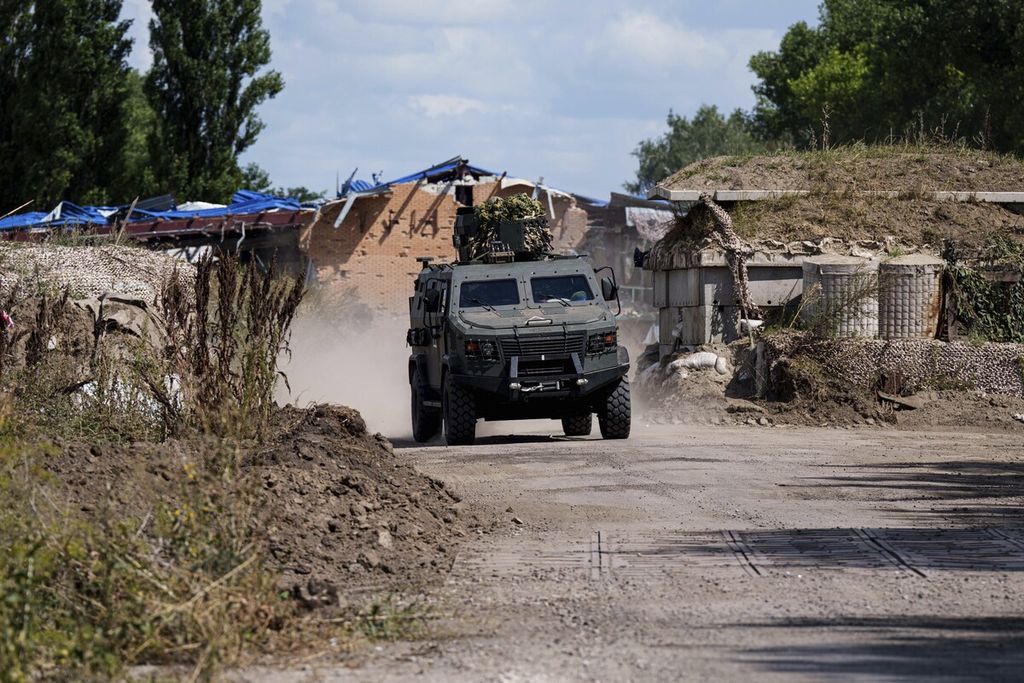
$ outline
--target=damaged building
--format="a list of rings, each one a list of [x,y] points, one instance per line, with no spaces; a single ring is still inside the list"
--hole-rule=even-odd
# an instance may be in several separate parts
[[[381,313],[400,314],[407,309],[410,285],[420,267],[415,258],[420,256],[450,261],[454,254],[452,240],[456,211],[459,207],[479,205],[493,198],[525,193],[534,196],[547,210],[555,251],[575,251],[583,244],[588,227],[588,214],[584,206],[596,206],[599,202],[501,172],[490,171],[473,165],[459,156],[432,167],[386,182],[348,181],[341,189],[339,198],[322,206],[315,220],[303,232],[302,245],[310,260],[317,284],[328,298],[341,298],[361,302]]]
[[[757,349],[761,365],[745,373],[751,390],[759,396],[774,391],[772,365],[793,348],[786,335],[802,335],[801,353],[818,356],[827,374],[872,387],[897,376],[903,389],[956,380],[982,390],[1024,397],[1024,313],[1021,274],[1024,233],[1024,164],[1015,159],[986,154],[920,153],[886,149],[856,148],[828,152],[710,159],[691,165],[658,184],[650,195],[680,206],[680,216],[670,231],[645,255],[645,267],[653,276],[652,302],[658,310],[656,359],[664,363],[701,349],[724,349],[731,343]]]

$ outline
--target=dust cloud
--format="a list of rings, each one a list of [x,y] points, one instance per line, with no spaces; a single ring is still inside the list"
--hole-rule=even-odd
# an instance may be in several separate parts
[[[337,320],[321,311],[307,310],[299,314],[292,327],[291,357],[282,359],[279,367],[286,375],[291,392],[279,381],[277,398],[279,403],[303,407],[312,403],[332,403],[350,406],[361,412],[371,432],[379,432],[392,439],[411,437],[409,406],[410,397],[407,373],[409,349],[404,342],[408,321],[396,318],[355,319],[348,317]]]
[[[286,375],[291,391],[286,388],[283,381],[278,383],[277,399],[279,403],[304,407],[312,403],[329,403],[346,405],[361,411],[370,432],[380,432],[391,440],[411,440],[410,398],[407,371],[410,350],[404,341],[409,321],[405,319],[329,314],[320,308],[302,310],[292,326],[291,357],[281,359],[280,368]],[[477,428],[478,437],[537,434],[562,434],[559,421],[543,420],[525,420],[504,422],[479,422]]]

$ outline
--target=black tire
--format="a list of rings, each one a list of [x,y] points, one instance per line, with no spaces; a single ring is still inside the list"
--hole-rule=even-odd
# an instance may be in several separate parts
[[[410,381],[411,403],[411,414],[413,437],[416,442],[421,443],[428,442],[439,434],[441,428],[442,416],[440,410],[422,405],[424,400],[428,394],[426,380],[417,366]]]
[[[598,412],[599,427],[602,437],[606,439],[624,439],[629,437],[631,425],[631,413],[630,390],[629,381],[623,378],[606,398],[602,407]]]
[[[472,393],[452,381],[450,376],[446,375],[444,380],[442,404],[445,436],[448,445],[472,445],[475,439],[476,420],[475,399]]]
[[[592,414],[588,413],[584,415],[568,417],[561,420],[564,434],[567,436],[586,436],[591,434],[592,430]]]

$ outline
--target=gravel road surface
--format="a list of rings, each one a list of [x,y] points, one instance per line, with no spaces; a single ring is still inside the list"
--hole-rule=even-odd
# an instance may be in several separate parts
[[[968,681],[1021,680],[1024,673],[1024,449],[1020,433],[911,433],[880,429],[729,428],[637,425],[630,440],[571,439],[540,434],[484,438],[475,447],[404,447],[399,452],[427,474],[443,479],[463,495],[466,506],[498,519],[497,531],[465,541],[447,582],[428,598],[436,616],[427,640],[381,646],[344,666],[327,662],[302,669],[249,671],[246,680],[319,681],[554,681],[685,680],[768,681],[819,680]]]

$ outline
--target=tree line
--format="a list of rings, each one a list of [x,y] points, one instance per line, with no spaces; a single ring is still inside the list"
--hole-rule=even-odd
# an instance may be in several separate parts
[[[632,192],[646,192],[661,180],[688,164],[708,156],[753,153],[783,148],[810,149],[831,144],[941,138],[984,149],[1024,156],[1024,3],[1019,0],[824,0],[819,8],[819,23],[814,28],[801,21],[788,29],[777,50],[756,53],[748,63],[757,80],[753,88],[757,102],[751,111],[736,110],[727,116],[712,105],[703,105],[691,119],[669,112],[666,134],[640,143],[634,152],[639,162],[636,180],[625,184]]]
[[[176,197],[224,202],[251,177],[270,182],[258,167],[240,168],[238,156],[254,143],[264,126],[256,111],[261,104],[281,92],[284,83],[279,73],[265,68],[271,59],[270,38],[260,19],[261,0],[153,0],[148,39],[154,62],[147,73],[139,73],[127,64],[134,43],[128,35],[131,21],[121,20],[122,0],[0,0],[0,160],[0,195],[5,211],[31,200],[33,210],[45,210],[61,199],[90,204],[124,204],[139,196],[173,193]]]

